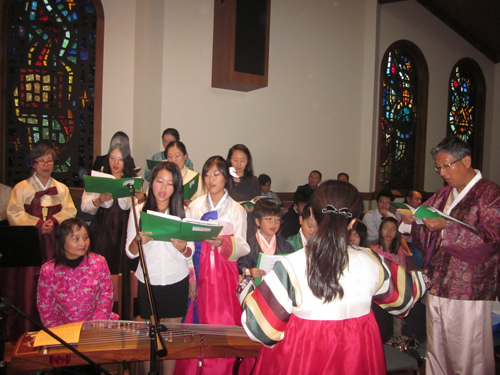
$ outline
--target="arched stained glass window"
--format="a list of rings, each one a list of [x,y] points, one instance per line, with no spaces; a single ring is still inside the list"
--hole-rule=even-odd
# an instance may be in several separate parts
[[[480,67],[474,60],[466,58],[459,61],[454,67],[451,73],[449,83],[449,96],[448,127],[447,134],[456,136],[468,143],[472,151],[472,156],[473,166],[480,169],[482,164],[483,129],[484,125],[485,89],[485,81]]]
[[[100,111],[101,67],[96,70],[96,52],[102,49],[102,38],[98,39],[98,24],[103,21],[101,4],[90,0],[12,0],[4,7],[7,11],[5,30],[6,40],[5,66],[8,72],[5,87],[5,113],[3,125],[5,138],[4,165],[5,183],[11,186],[28,177],[31,169],[29,153],[34,144],[41,141],[49,145],[56,151],[57,159],[53,174],[55,178],[69,186],[82,186],[77,172],[81,168],[89,168],[93,159],[94,131],[100,132],[100,124],[96,127],[96,120],[100,122],[100,112],[96,117],[96,106]]]
[[[418,47],[407,41],[399,41],[390,46],[386,52],[382,61],[381,72],[381,82],[379,136],[379,155],[377,189],[423,189],[423,161],[421,157],[425,136],[426,110],[428,80],[427,65]]]

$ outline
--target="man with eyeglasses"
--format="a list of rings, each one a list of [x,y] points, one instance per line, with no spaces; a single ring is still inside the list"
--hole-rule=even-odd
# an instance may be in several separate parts
[[[425,225],[417,225],[414,217],[410,217],[412,221],[412,234],[414,241],[422,244],[418,247],[423,250],[422,266],[430,282],[427,303],[427,352],[426,375],[455,374],[477,374],[486,375],[495,373],[495,367],[492,332],[492,302],[496,297],[500,243],[500,186],[482,177],[481,172],[472,168],[471,151],[466,143],[456,137],[449,137],[440,142],[431,152],[435,162],[435,169],[446,182],[447,186],[442,187],[424,204],[432,206],[457,219],[477,229],[476,231],[458,223],[441,218],[423,219]]]
[[[363,219],[363,223],[366,225],[368,232],[367,242],[369,246],[370,245],[377,241],[379,237],[379,229],[383,218],[387,217],[391,217],[395,218],[395,215],[389,211],[391,203],[394,199],[393,193],[389,190],[381,190],[377,196],[377,208],[371,210],[366,213]]]

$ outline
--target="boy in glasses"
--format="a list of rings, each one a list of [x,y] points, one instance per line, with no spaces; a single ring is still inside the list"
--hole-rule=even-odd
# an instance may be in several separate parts
[[[250,247],[250,253],[238,260],[238,266],[240,275],[245,267],[254,279],[264,276],[266,274],[264,270],[256,268],[258,259],[260,253],[271,255],[286,254],[295,252],[290,243],[278,233],[280,229],[281,221],[281,211],[277,204],[267,199],[260,199],[255,206],[253,213],[256,227],[258,228],[255,236],[247,240]]]

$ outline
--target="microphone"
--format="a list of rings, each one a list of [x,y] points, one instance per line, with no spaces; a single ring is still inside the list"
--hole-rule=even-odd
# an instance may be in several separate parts
[[[132,179],[131,179],[123,182],[122,186],[127,186],[132,194],[135,194],[134,184],[134,180]]]

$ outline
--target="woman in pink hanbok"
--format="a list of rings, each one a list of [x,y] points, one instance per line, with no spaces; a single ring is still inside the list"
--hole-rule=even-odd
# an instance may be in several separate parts
[[[211,240],[196,243],[196,247],[193,259],[197,281],[197,292],[196,299],[190,302],[185,322],[190,323],[236,325],[241,325],[240,319],[241,309],[236,294],[238,280],[237,259],[249,253],[250,249],[246,241],[246,232],[247,228],[246,213],[242,206],[229,197],[227,188],[230,180],[228,168],[224,159],[220,156],[213,156],[206,161],[202,171],[203,181],[208,193],[193,201],[189,207],[192,219],[214,220],[223,225],[223,229],[219,235]],[[234,359],[230,358],[223,359],[202,359],[202,374],[230,374]],[[198,365],[198,360],[178,360],[176,367],[176,374],[195,373]]]

